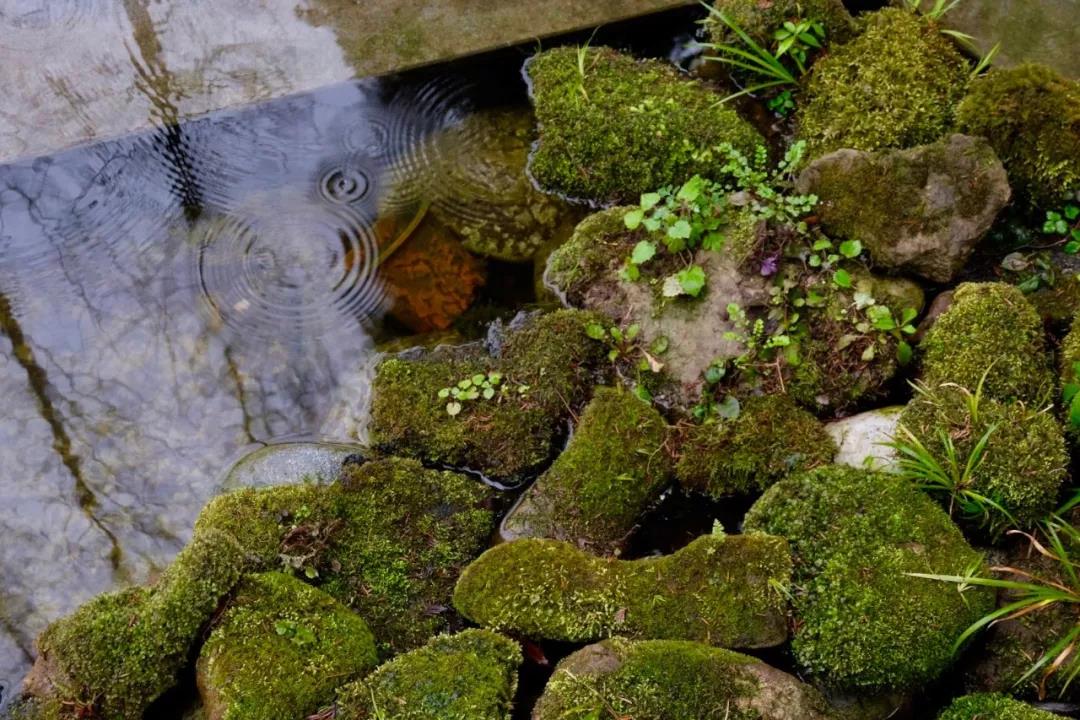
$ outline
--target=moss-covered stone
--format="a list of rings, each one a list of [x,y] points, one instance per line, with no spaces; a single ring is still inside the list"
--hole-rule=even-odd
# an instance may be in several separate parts
[[[1049,397],[1055,386],[1041,318],[1019,290],[1005,283],[964,283],[957,287],[950,306],[935,322],[919,344],[922,354],[922,378],[929,386],[949,382],[971,389],[977,388],[985,373],[984,393],[989,397],[1008,402],[1019,400],[1037,407]]]
[[[749,155],[762,140],[759,134],[702,83],[682,77],[672,65],[654,60],[640,61],[611,49],[561,47],[539,53],[526,66],[539,126],[539,142],[528,166],[532,175],[544,189],[579,198],[602,202],[635,201],[640,193],[686,180],[694,174],[715,175],[725,161],[710,149],[725,141]]]
[[[419,458],[431,463],[470,468],[498,478],[514,480],[548,460],[562,419],[588,396],[607,348],[586,335],[586,323],[598,321],[597,315],[564,309],[532,319],[506,332],[490,353],[478,346],[439,348],[427,354],[395,357],[380,363],[372,388],[371,443],[396,454]],[[459,415],[448,414],[448,399],[440,397],[440,389],[455,387],[461,380],[498,371],[503,383],[493,398],[465,402]]]
[[[770,48],[775,45],[774,31],[782,27],[785,21],[815,20],[821,23],[826,32],[826,44],[833,45],[848,42],[856,33],[856,23],[840,0],[778,0],[766,2],[759,0],[715,0],[712,6],[732,20],[758,44]],[[714,14],[710,14],[705,24],[712,43],[731,44],[742,47],[741,41],[733,31]]]
[[[932,142],[943,136],[953,123],[954,108],[963,96],[969,71],[967,62],[935,24],[905,9],[886,8],[864,17],[865,31],[851,42],[834,49],[815,64],[806,87],[806,101],[799,114],[798,135],[809,142],[811,158],[842,148],[871,151],[886,148],[905,148]]]
[[[246,576],[203,647],[196,665],[196,679],[209,720],[273,720],[308,717],[333,700],[335,688],[372,670],[378,664],[373,636],[362,618],[325,593],[287,574],[277,572]]]
[[[692,642],[672,640],[636,641],[614,638],[583,648],[560,662],[533,714],[534,720],[587,720],[606,716],[642,720],[823,720],[831,717],[827,702],[816,690],[752,657]]]
[[[521,649],[516,642],[490,631],[472,629],[455,635],[437,637],[425,646],[396,657],[362,680],[339,689],[336,720],[508,720],[517,684],[517,671],[522,661]]]
[[[960,464],[965,465],[974,449],[993,426],[980,461],[972,474],[970,488],[1000,504],[1020,527],[1032,527],[1057,505],[1057,497],[1068,477],[1069,454],[1061,427],[1053,414],[1018,403],[1005,404],[988,397],[976,397],[975,389],[945,383],[937,386],[927,386],[910,402],[900,418],[900,425],[910,431],[944,468],[949,465],[942,434],[951,440]],[[987,519],[993,525],[1014,524],[993,510],[990,518],[968,518],[980,523]],[[942,503],[950,504],[949,497],[940,497]]]
[[[761,491],[788,474],[830,463],[837,451],[836,445],[816,418],[784,395],[751,397],[743,402],[738,418],[707,423],[690,429],[681,447],[675,474],[685,489],[703,492],[717,498],[727,495]]]
[[[954,700],[950,706],[938,716],[938,720],[1060,720],[1061,716],[1040,710],[1005,695],[988,693],[963,696]]]
[[[1014,188],[1018,194],[1036,204],[1056,204],[1068,193],[1080,190],[1080,83],[1066,79],[1045,66],[1029,64],[1009,69],[996,69],[974,81],[956,113],[956,124],[961,132],[985,136],[1004,163]]]
[[[394,458],[347,466],[340,481],[331,485],[308,484],[236,491],[216,498],[203,511],[196,523],[196,530],[218,528],[235,536],[260,569],[289,569],[359,613],[371,626],[382,657],[423,645],[431,636],[446,629],[454,618],[447,611],[452,590],[460,569],[483,550],[493,528],[493,514],[486,506],[491,493],[481,484],[461,474],[424,469],[417,461]]]
[[[243,552],[234,539],[225,533],[206,531],[197,533],[192,541],[178,556],[153,587],[134,587],[98,596],[67,617],[50,625],[38,639],[39,658],[26,683],[26,692],[44,699],[40,707],[48,720],[86,718],[101,720],[139,720],[150,703],[176,683],[178,674],[186,666],[201,631],[238,580],[243,568]]]
[[[879,690],[913,688],[935,679],[953,660],[952,644],[962,631],[992,607],[993,594],[977,588],[961,595],[952,584],[910,577],[907,572],[960,575],[981,563],[981,556],[969,547],[943,510],[904,479],[895,476],[839,466],[830,466],[789,477],[773,485],[749,511],[744,527],[784,536],[790,541],[795,558],[795,586],[801,589],[795,596],[796,629],[791,647],[801,668],[828,685],[842,689]]]
[[[759,535],[702,536],[670,556],[627,561],[595,557],[561,541],[535,539],[516,540],[490,549],[463,572],[455,590],[454,604],[463,615],[483,626],[540,639],[586,642],[617,635],[645,639],[689,639],[726,647],[770,647],[786,640],[785,600],[774,585],[786,586],[791,565],[786,544],[781,538]]]
[[[658,497],[670,477],[671,461],[667,445],[667,425],[656,410],[626,390],[600,387],[581,415],[569,444],[552,465],[525,493],[503,523],[503,538],[542,537],[568,541],[601,554],[614,553],[621,549],[640,516]]]

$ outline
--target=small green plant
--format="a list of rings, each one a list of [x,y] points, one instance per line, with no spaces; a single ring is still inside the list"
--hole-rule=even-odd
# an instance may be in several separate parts
[[[796,107],[792,90],[788,89],[782,91],[773,97],[766,101],[767,108],[782,117],[787,117],[794,111]]]
[[[1072,364],[1070,381],[1064,384],[1062,390],[1062,405],[1068,409],[1067,418],[1068,427],[1075,432],[1080,431],[1080,360]]]
[[[447,414],[453,417],[461,413],[465,405],[470,402],[495,399],[497,395],[504,396],[515,390],[511,390],[509,385],[503,383],[503,375],[498,372],[487,372],[474,374],[459,381],[453,386],[440,389],[437,395],[440,400],[447,400],[446,409]],[[523,385],[517,385],[516,390],[517,395],[523,395],[529,390],[529,386]]]
[[[826,34],[823,24],[815,20],[803,19],[785,21],[782,26],[774,32],[774,38],[778,43],[775,54],[778,59],[788,55],[795,61],[800,74],[805,74],[809,56],[812,52],[823,50]]]
[[[954,642],[954,652],[959,651],[966,641],[977,633],[998,623],[1017,619],[1032,613],[1043,612],[1055,607],[1067,606],[1074,608],[1074,615],[1080,615],[1080,576],[1070,550],[1080,546],[1080,532],[1061,516],[1080,500],[1078,494],[1063,508],[1054,513],[1041,524],[1040,533],[1044,539],[1016,530],[1010,530],[1008,534],[1026,537],[1034,550],[1052,563],[1053,573],[1036,574],[1013,566],[994,566],[989,570],[1000,577],[984,577],[979,575],[977,565],[961,575],[909,573],[912,577],[957,584],[961,593],[973,587],[983,587],[1006,591],[1006,603],[971,624]],[[1045,699],[1047,681],[1062,672],[1063,681],[1060,686],[1060,695],[1064,695],[1080,671],[1080,619],[1058,637],[1044,638],[1049,647],[1015,683],[1019,686],[1039,676],[1038,693],[1040,699]]]
[[[923,15],[934,21],[938,21],[959,4],[960,0],[934,0],[932,6],[927,10],[923,12]],[[919,12],[922,4],[922,0],[905,0],[906,5],[914,12]]]
[[[985,73],[990,67],[994,59],[1000,50],[1001,46],[999,41],[986,53],[980,56],[970,75],[970,79],[973,80]]]
[[[903,365],[909,364],[913,356],[913,350],[906,337],[915,334],[917,330],[913,323],[918,311],[914,308],[904,308],[898,316],[888,306],[872,304],[864,309],[868,320],[873,329],[890,335],[897,340],[897,359]],[[870,302],[874,302],[871,297]]]
[[[724,188],[728,193],[743,193],[746,197],[748,207],[755,218],[776,224],[788,226],[799,234],[805,234],[807,230],[805,218],[818,202],[818,197],[812,194],[802,195],[791,193],[792,175],[801,163],[806,151],[806,141],[797,141],[787,148],[781,161],[773,168],[769,167],[767,150],[762,145],[757,148],[753,157],[749,158],[726,142],[716,148],[728,160],[721,169],[725,177]]]
[[[600,323],[591,322],[585,325],[586,335],[594,340],[605,343],[608,348],[607,359],[614,364],[617,372],[623,377],[622,370],[626,363],[630,364],[636,374],[633,382],[634,394],[640,399],[651,403],[652,397],[642,379],[641,373],[659,373],[665,365],[659,358],[669,349],[669,339],[664,336],[657,337],[646,347],[640,341],[641,326],[633,323],[624,329],[614,325],[606,326]]]
[[[1022,293],[1029,294],[1042,287],[1051,288],[1055,287],[1061,279],[1058,265],[1050,254],[1045,249],[1030,253],[1014,252],[1010,253],[1003,258],[1000,264],[1003,270],[1016,275],[1016,286]]]
[[[275,633],[280,636],[285,637],[298,646],[303,647],[309,646],[315,644],[317,640],[315,633],[311,628],[290,620],[282,619],[276,621],[274,624]]]
[[[718,418],[733,420],[737,418],[741,411],[741,405],[737,398],[729,394],[718,400],[717,395],[717,389],[728,373],[728,365],[726,361],[714,361],[703,373],[703,383],[701,396],[698,403],[691,410],[692,417],[699,423]]]
[[[1062,251],[1073,255],[1080,251],[1080,206],[1070,203],[1056,211],[1048,211],[1042,227],[1042,232],[1047,235],[1058,236],[1063,244]]]

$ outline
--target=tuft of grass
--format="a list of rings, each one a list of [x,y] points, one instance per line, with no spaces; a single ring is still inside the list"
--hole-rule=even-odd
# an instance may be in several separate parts
[[[775,87],[798,84],[798,77],[781,61],[781,54],[775,54],[752,39],[735,21],[722,11],[710,5],[703,3],[710,13],[737,35],[745,47],[740,47],[730,44],[707,43],[703,45],[718,54],[713,56],[706,56],[707,60],[718,62],[747,71],[760,80],[737,92],[724,98],[720,102],[725,103],[735,98]]]

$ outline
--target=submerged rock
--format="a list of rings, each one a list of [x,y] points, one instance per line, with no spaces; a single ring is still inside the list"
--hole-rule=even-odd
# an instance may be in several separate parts
[[[769,647],[783,643],[787,636],[785,601],[774,585],[787,586],[791,560],[784,540],[759,534],[740,536],[703,536],[670,556],[629,561],[595,557],[561,541],[534,539],[517,540],[491,548],[464,571],[454,592],[454,604],[463,615],[482,626],[539,639],[586,643],[615,635],[646,639],[689,639],[725,647]]]
[[[332,482],[339,475],[343,461],[352,456],[362,456],[368,451],[363,446],[335,443],[289,442],[272,444],[249,453],[236,462],[227,472],[220,486],[224,490],[233,490],[241,488],[282,485],[302,481],[325,483]]]
[[[950,382],[973,391],[982,383],[985,396],[1007,402],[1019,400],[1039,408],[1053,390],[1054,384],[1042,321],[1038,314],[1016,287],[1002,283],[963,283],[955,289],[948,309],[935,321],[921,341],[923,382],[930,386]]]
[[[738,418],[706,423],[690,429],[682,445],[675,473],[684,488],[705,493],[715,498],[735,494],[761,491],[788,474],[829,463],[835,454],[836,447],[820,422],[785,395],[750,397],[743,402]]]
[[[958,698],[939,716],[937,720],[1060,720],[1061,716],[1040,710],[1030,705],[1001,694],[975,694]]]
[[[572,654],[559,663],[532,715],[533,720],[587,720],[606,716],[632,718],[636,720],[712,720],[716,718],[753,718],[757,720],[825,720],[832,717],[828,703],[817,690],[753,657],[692,642],[672,640],[637,641],[614,638],[587,647]]]
[[[886,8],[864,16],[864,32],[849,43],[833,49],[815,64],[806,86],[806,101],[799,114],[798,136],[809,142],[811,158],[843,148],[870,151],[886,148],[906,148],[935,141],[946,133],[953,122],[954,108],[963,96],[970,70],[965,59],[936,25],[904,8]]]
[[[827,45],[833,45],[848,42],[856,33],[856,22],[840,0],[772,0],[764,2],[760,0],[716,0],[712,3],[715,10],[722,12],[757,43],[765,47],[772,48],[775,42],[774,33],[785,21],[814,20],[820,22],[825,30]],[[736,34],[714,14],[710,14],[705,23],[711,42],[719,44],[731,44],[742,48],[742,43]]]
[[[153,587],[133,587],[97,596],[73,614],[50,625],[38,639],[38,659],[25,684],[25,692],[40,701],[33,704],[45,718],[82,717],[139,720],[150,703],[176,684],[205,626],[240,577],[243,565],[243,550],[230,535],[205,529],[182,551]]]
[[[360,614],[373,630],[382,657],[419,646],[451,625],[450,596],[460,569],[482,551],[493,528],[493,514],[486,507],[491,492],[473,479],[458,474],[425,469],[415,460],[393,458],[346,466],[341,479],[332,485],[305,484],[241,490],[220,496],[207,505],[197,521],[196,530],[219,529],[234,535],[259,570],[285,569],[316,586]]]
[[[900,418],[900,426],[909,431],[936,461],[946,468],[954,452],[957,463],[964,466],[985,437],[985,443],[978,462],[969,478],[968,487],[998,504],[1007,511],[1011,520],[992,510],[990,518],[965,518],[975,522],[1031,528],[1056,507],[1058,494],[1068,479],[1069,453],[1062,429],[1054,415],[1023,403],[1002,403],[992,397],[978,396],[976,389],[948,383],[924,387],[907,406]],[[948,438],[952,451],[946,450],[944,438]]]
[[[276,720],[308,717],[333,700],[335,688],[370,671],[378,664],[374,640],[363,619],[325,593],[286,574],[274,572],[245,577],[203,647],[196,665],[196,678],[208,720]]]
[[[787,478],[770,487],[745,517],[745,528],[784,536],[790,541],[795,559],[794,585],[802,589],[793,600],[796,621],[792,649],[801,669],[835,689],[871,691],[915,688],[936,679],[953,661],[953,641],[973,622],[991,609],[994,594],[975,587],[961,595],[953,584],[912,577],[906,573],[961,575],[981,565],[981,556],[970,547],[945,513],[907,480],[893,475],[836,466],[830,466]]]
[[[652,60],[639,60],[611,49],[559,47],[539,53],[525,65],[539,127],[539,140],[528,169],[542,188],[568,196],[600,202],[635,201],[640,193],[686,180],[695,174],[712,175],[727,161],[710,150],[725,141],[749,156],[763,138],[704,84],[681,76],[671,64]]]
[[[657,411],[628,391],[609,388],[598,388],[592,400],[584,409],[568,445],[551,466],[525,493],[503,522],[501,533],[505,540],[527,537],[542,537],[568,541],[599,554],[612,554],[621,549],[640,516],[659,496],[670,478],[671,464],[667,443],[667,425]]]
[[[373,384],[370,435],[372,444],[394,453],[454,467],[466,467],[498,478],[515,480],[548,459],[564,418],[587,398],[607,347],[587,336],[586,324],[597,319],[595,315],[573,311],[561,311],[525,320],[499,336],[489,352],[478,344],[461,348],[438,348],[428,353],[403,355],[381,362]],[[464,385],[477,393],[475,398],[458,401],[447,393]],[[493,386],[490,398],[482,396],[482,380]],[[475,387],[469,383],[478,377]]]
[[[521,649],[516,642],[490,631],[472,629],[450,636],[437,637],[424,646],[394,658],[363,680],[346,685],[339,690],[335,717],[340,720],[509,720],[517,683],[517,671],[522,662]]]
[[[973,81],[967,95],[957,110],[956,125],[962,133],[985,136],[1003,162],[1018,195],[1045,209],[1055,207],[1068,193],[1080,190],[1080,82],[1067,80],[1045,66],[1031,64],[1004,70],[996,69]]]
[[[896,469],[896,458],[894,450],[886,445],[893,439],[902,412],[906,406],[892,406],[864,412],[827,423],[824,428],[839,449],[832,462],[835,464],[871,470],[890,471]]]
[[[985,139],[953,135],[944,141],[900,151],[864,152],[848,149],[838,150],[812,162],[799,177],[796,187],[801,194],[814,193],[820,198],[815,210],[828,236],[860,240],[878,267],[913,272],[933,281],[948,282],[957,274],[1011,196],[1004,168]]]

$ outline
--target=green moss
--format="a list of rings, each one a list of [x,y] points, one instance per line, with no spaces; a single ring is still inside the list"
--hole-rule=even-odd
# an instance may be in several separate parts
[[[485,630],[466,630],[456,635],[437,637],[423,647],[395,658],[361,681],[347,685],[339,690],[336,720],[508,720],[517,684],[517,670],[523,660],[519,644],[505,637]]]
[[[762,141],[761,136],[703,84],[682,77],[671,64],[650,60],[640,61],[605,47],[584,49],[582,68],[576,48],[564,47],[539,53],[526,65],[539,126],[539,143],[530,161],[530,173],[545,189],[579,198],[605,202],[636,201],[640,193],[686,180],[694,174],[715,175],[725,161],[709,150],[724,141],[748,154]]]
[[[516,479],[548,460],[563,417],[586,398],[606,348],[586,335],[585,324],[598,319],[593,314],[565,309],[535,318],[520,328],[507,332],[499,357],[491,357],[476,348],[438,350],[416,358],[395,357],[380,363],[372,389],[371,443],[396,454],[420,458],[428,462],[472,469],[503,479]],[[458,416],[448,415],[447,400],[438,398],[439,391],[475,374],[501,371],[506,391],[489,400],[469,401]]]
[[[956,288],[951,305],[935,322],[919,345],[922,352],[922,378],[929,386],[949,382],[971,389],[977,388],[985,372],[984,392],[987,396],[1006,402],[1017,400],[1038,406],[1048,398],[1054,385],[1042,322],[1038,314],[1018,289],[1005,283],[964,283]]]
[[[84,717],[117,720],[142,718],[146,706],[176,683],[178,674],[186,665],[200,632],[241,575],[243,561],[241,549],[229,535],[216,532],[200,532],[178,556],[153,588],[135,587],[98,596],[67,617],[50,625],[38,639],[39,656],[35,683],[27,690],[46,699],[47,717],[66,718]]]
[[[834,49],[815,64],[806,87],[806,101],[799,115],[799,136],[808,141],[812,158],[841,148],[868,150],[911,147],[936,141],[952,126],[954,108],[963,96],[969,70],[965,60],[935,24],[904,9],[886,8],[866,16],[864,32],[852,42]]]
[[[958,698],[939,716],[937,720],[1060,720],[1059,715],[1039,710],[1027,704],[1000,694],[975,694]]]
[[[1045,66],[1029,64],[1009,69],[996,69],[971,83],[970,90],[957,110],[956,125],[964,133],[986,136],[1005,165],[1014,189],[1034,204],[1056,205],[1066,194],[1080,189],[1080,84],[1064,78]]]
[[[671,462],[666,446],[668,426],[656,410],[625,390],[601,387],[583,411],[568,446],[549,469],[528,490],[502,526],[505,535],[543,537],[569,541],[602,554],[618,552],[642,513],[659,497],[670,476]]]
[[[1062,341],[1058,354],[1059,381],[1062,389],[1067,385],[1080,383],[1080,312],[1076,312],[1068,333]],[[1074,441],[1080,438],[1080,429],[1076,428],[1071,422],[1066,422],[1066,427],[1071,437]]]
[[[202,698],[212,717],[222,720],[273,720],[308,717],[332,701],[336,687],[364,675],[378,664],[373,638],[363,619],[323,592],[281,572],[246,576],[203,647],[197,663],[197,680]]]
[[[705,535],[670,556],[627,561],[594,557],[565,542],[535,539],[516,540],[490,549],[463,572],[454,594],[454,604],[464,616],[483,626],[540,639],[585,642],[615,635],[651,639],[690,639],[727,647],[768,647],[783,642],[787,634],[783,601],[773,584],[786,585],[791,565],[786,545],[780,538],[757,535],[722,537]]]
[[[787,395],[771,395],[748,398],[743,404],[739,416],[733,420],[723,420],[694,427],[689,432],[681,448],[676,474],[681,484],[688,489],[704,492],[717,498],[732,494],[761,491],[789,473],[808,469],[831,462],[837,451],[835,443],[815,417],[795,404]]]
[[[848,42],[856,33],[856,24],[840,0],[778,0],[767,2],[760,0],[716,0],[713,4],[716,10],[722,11],[756,42],[771,49],[775,46],[774,31],[782,27],[784,22],[804,19],[817,20],[825,28],[827,45],[834,45]],[[712,43],[742,45],[735,33],[711,13],[705,24]]]
[[[622,264],[628,253],[627,231],[624,220],[625,213],[632,208],[628,206],[618,206],[590,214],[579,223],[568,241],[554,251],[550,257],[545,275],[545,281],[556,288],[572,304],[581,306],[586,291],[597,279],[605,276],[612,268],[615,263]]]
[[[666,640],[636,641],[614,638],[582,649],[560,662],[533,714],[534,720],[586,720],[605,717],[632,718],[636,720],[757,720],[779,716],[772,713],[782,705],[787,717],[798,717],[802,720],[817,720],[828,717],[826,702],[817,692],[778,672],[770,669],[755,658],[693,642]],[[776,694],[775,701],[761,692],[766,681],[772,681],[766,692]]]
[[[1068,476],[1069,455],[1061,427],[1052,414],[1027,407],[1023,403],[1007,404],[985,397],[979,399],[974,414],[970,406],[975,403],[974,390],[947,383],[939,386],[930,386],[910,402],[900,418],[900,424],[912,432],[944,467],[948,464],[940,432],[952,439],[961,464],[966,463],[973,449],[991,427],[995,428],[989,438],[980,463],[973,474],[971,488],[1003,506],[1021,527],[1032,527],[1057,505],[1057,497]],[[948,505],[948,497],[939,497],[941,501]]]
[[[261,569],[290,568],[360,614],[371,626],[383,657],[422,645],[428,638],[446,629],[452,617],[445,612],[459,570],[483,550],[492,531],[493,515],[485,506],[491,494],[484,486],[463,475],[424,469],[417,461],[393,458],[348,467],[340,482],[330,485],[303,485],[241,490],[216,498],[202,511],[195,528],[218,528],[234,534]]]
[[[787,478],[772,486],[749,511],[744,527],[784,536],[790,541],[795,557],[795,586],[801,589],[794,601],[797,625],[792,647],[800,668],[836,688],[873,690],[913,688],[933,680],[952,663],[952,644],[963,630],[992,607],[993,593],[973,589],[962,596],[952,584],[908,577],[906,573],[962,574],[981,563],[980,555],[969,547],[958,529],[934,502],[899,477],[839,466],[829,466]]]

